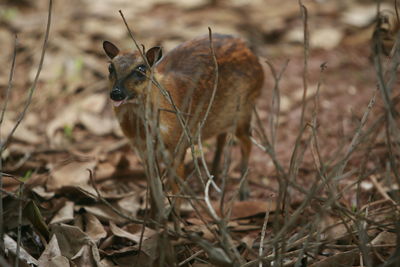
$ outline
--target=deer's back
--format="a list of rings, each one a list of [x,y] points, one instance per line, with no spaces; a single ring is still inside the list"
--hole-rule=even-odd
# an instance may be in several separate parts
[[[230,127],[249,119],[256,98],[260,95],[264,77],[263,71],[258,59],[242,40],[228,35],[213,34],[213,48],[218,65],[218,82],[215,97],[201,135],[205,139],[226,131]],[[156,66],[156,70],[160,75],[160,82],[170,93],[177,106],[184,112],[190,114],[187,118],[191,121],[192,134],[205,114],[214,88],[216,77],[216,69],[210,47],[209,37],[205,36],[191,40],[180,45],[168,53]],[[177,128],[181,129],[174,114],[162,112],[160,118],[160,123],[166,134],[171,135],[167,138],[176,139]],[[166,102],[162,101],[165,108],[171,108]]]

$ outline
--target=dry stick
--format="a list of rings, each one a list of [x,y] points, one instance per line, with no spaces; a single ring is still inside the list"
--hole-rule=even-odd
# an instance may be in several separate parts
[[[264,218],[264,222],[262,228],[260,242],[259,255],[260,259],[263,255],[264,244],[264,240],[266,232],[266,229],[269,217],[269,209],[271,205],[271,203],[270,206],[267,208],[266,213]],[[259,267],[262,267],[262,261],[259,262]],[[269,204],[270,202],[270,201],[268,202]]]
[[[44,42],[43,45],[39,64],[38,69],[35,76],[34,81],[29,91],[28,98],[26,102],[23,110],[19,116],[16,123],[11,131],[8,135],[5,140],[1,145],[0,148],[0,152],[4,151],[5,147],[7,147],[8,144],[11,138],[19,125],[24,118],[28,108],[29,107],[32,100],[33,94],[36,88],[37,83],[40,75],[43,64],[45,53],[47,46],[50,27],[52,11],[52,0],[49,0],[49,7],[47,25],[46,29]]]
[[[199,134],[198,137],[198,145],[200,153],[200,158],[205,171],[206,171],[206,175],[211,182],[211,183],[216,191],[219,193],[222,193],[222,190],[215,184],[214,179],[214,175],[211,175],[207,166],[207,164],[205,158],[204,151],[202,145],[201,138],[201,134]]]
[[[213,85],[213,89],[212,94],[210,99],[205,113],[200,123],[197,134],[198,136],[198,143],[200,147],[201,145],[201,139],[200,137],[202,129],[203,128],[208,116],[214,101],[214,100],[217,90],[219,78],[219,69],[218,64],[213,46],[212,31],[210,27],[208,27],[209,35],[210,52],[212,56],[214,65],[215,76]],[[204,153],[202,153],[203,157],[202,158],[204,167],[207,172],[207,176],[211,179],[211,182],[214,188],[220,193],[221,191],[215,183],[212,178],[212,177],[209,172],[206,163],[205,165]]]
[[[205,169],[209,179],[206,185],[205,192],[205,200],[209,211],[211,215],[218,225],[222,235],[223,239],[222,245],[225,247],[225,251],[230,257],[232,261],[232,255],[237,259],[239,263],[244,262],[235,248],[229,235],[227,230],[225,221],[219,218],[211,204],[209,197],[209,185],[213,182],[213,178],[210,174],[208,170],[207,166],[203,160],[204,169]],[[208,27],[209,33],[210,52],[213,59],[215,75],[212,94],[205,113],[199,126],[197,133],[198,139],[198,143],[201,149],[201,132],[203,128],[212,106],[218,86],[219,74],[218,64],[213,45],[212,35],[212,31],[210,27]],[[201,150],[202,154],[204,152]],[[242,182],[245,180],[243,178]],[[233,250],[233,255],[231,254]],[[204,154],[203,157],[204,160]]]
[[[224,151],[222,174],[221,176],[222,178],[221,189],[222,187],[222,193],[220,197],[220,203],[219,208],[221,212],[222,216],[225,212],[225,203],[226,191],[227,185],[226,187],[227,182],[226,182],[230,166],[231,166],[231,162],[232,156],[231,158],[232,152],[233,142],[233,138],[232,134],[226,134],[225,144]],[[235,125],[237,120],[238,119],[235,119]]]
[[[133,35],[131,30],[130,29],[129,25],[128,25],[123,13],[120,9],[119,12],[127,29],[131,39],[132,39],[137,49],[137,50],[140,54],[144,62],[146,63],[147,67],[152,67],[149,64],[147,59],[145,55],[144,54],[144,48],[143,50],[141,49],[140,48]]]
[[[166,90],[159,82],[154,79],[152,79],[152,81],[160,91],[169,103],[173,108],[173,109],[176,113],[178,121],[180,125],[183,130],[183,132],[188,141],[190,150],[191,150],[191,154],[195,168],[196,171],[199,176],[199,180],[204,187],[205,187],[204,179],[202,178],[202,174],[197,160],[196,153],[194,145],[193,138],[190,132],[187,121],[186,121],[182,115],[182,113],[175,103],[169,91]]]
[[[8,102],[13,83],[13,79],[15,68],[15,64],[17,51],[17,47],[18,43],[17,37],[15,34],[14,47],[12,61],[8,83],[8,87],[7,88],[5,101],[1,112],[0,123],[0,134],[1,132],[1,128]],[[4,254],[5,249],[4,244],[4,231],[3,206],[3,195],[2,191],[3,187],[2,156],[3,150],[4,149],[0,148],[0,201],[0,255]],[[1,142],[3,140],[0,140],[0,144]]]
[[[373,45],[373,58],[376,75],[377,75],[378,85],[384,101],[385,107],[390,116],[394,117],[396,113],[397,113],[392,104],[390,98],[391,92],[390,88],[388,88],[386,83],[385,83],[383,67],[380,55],[382,55],[382,33],[380,28],[376,27],[375,31],[374,31],[372,39]],[[378,1],[377,19],[379,19],[379,6],[380,2]]]
[[[204,251],[205,250],[201,249],[200,250],[196,252],[189,257],[178,264],[178,266],[182,266],[184,265],[193,259],[200,255],[204,253]]]
[[[219,222],[220,220],[220,219],[215,210],[212,206],[211,201],[209,197],[209,189],[212,179],[212,177],[210,177],[206,184],[205,190],[204,195],[205,193],[205,202],[207,206],[209,213],[213,219],[214,221]]]
[[[225,252],[229,255],[231,260],[233,261],[233,257],[235,257],[239,263],[242,263],[243,261],[232,242],[232,240],[228,232],[226,222],[219,217],[212,206],[209,196],[209,188],[213,180],[213,178],[210,174],[208,181],[207,181],[204,194],[205,194],[205,200],[208,210],[209,214],[211,215],[218,227],[221,233],[223,239],[221,245],[223,245],[224,249]],[[198,135],[199,141],[199,147],[201,143],[201,138],[200,131]],[[208,172],[206,164],[205,163],[204,167],[207,171],[208,174]],[[203,153],[202,149],[200,153]],[[232,256],[232,252],[233,250],[233,254]]]
[[[144,113],[145,117],[146,143],[147,151],[148,156],[145,165],[148,166],[147,171],[149,172],[148,181],[150,185],[151,196],[155,203],[157,207],[156,208],[158,212],[159,219],[164,222],[166,221],[166,215],[164,211],[163,194],[161,182],[158,176],[155,175],[153,166],[155,166],[154,160],[155,158],[151,135],[150,136],[149,128],[146,123],[150,122],[149,121],[150,115],[150,108],[147,108]],[[130,36],[141,56],[143,60],[150,69],[151,71],[150,75],[152,80],[154,73],[154,69],[149,64],[145,56],[137,43],[123,14],[121,10],[118,10],[122,18]],[[146,97],[146,106],[150,107],[150,97]],[[151,87],[151,83],[149,83],[148,93]],[[150,127],[154,126],[154,122]]]
[[[302,129],[304,125],[304,121],[306,106],[306,101],[308,86],[308,67],[309,45],[309,39],[308,18],[308,12],[307,8],[303,5],[301,0],[299,0],[299,4],[302,16],[304,30],[303,28],[304,40],[304,57],[303,78],[303,88],[302,105],[301,116],[300,125],[299,129],[301,130]]]
[[[271,145],[273,150],[275,150],[276,137],[276,133],[279,125],[280,103],[280,95],[279,84],[283,74],[286,70],[287,67],[289,63],[289,59],[288,61],[287,59],[285,63],[278,74],[272,64],[272,63],[267,60],[265,61],[269,67],[274,79],[274,83],[272,101],[271,110],[273,115],[270,121],[271,137]]]
[[[323,79],[323,72],[327,66],[323,63],[320,67],[320,75],[319,80],[317,86],[317,90],[314,99],[314,106],[312,118],[312,124],[308,126],[310,126],[312,130],[312,136],[310,148],[311,152],[317,172],[319,177],[326,180],[325,168],[322,159],[319,147],[318,139],[317,134],[317,124],[318,104],[318,100],[319,94]],[[308,236],[310,237],[306,239],[305,243],[302,248],[298,257],[297,264],[299,264],[305,254],[309,244],[311,241],[311,235]],[[317,214],[312,222],[310,226],[310,232],[314,232],[316,227],[318,232],[318,226],[320,223],[316,220],[320,220],[321,214]],[[317,239],[320,235],[316,235]]]
[[[393,135],[398,138],[400,137],[399,129],[396,123],[395,117],[390,113],[388,113],[387,116],[386,130],[387,144],[388,142],[389,159],[391,167],[399,185],[400,185],[400,174],[398,170],[395,154],[393,150],[393,146],[396,146],[398,143],[396,139],[393,143],[391,135]],[[391,67],[389,70],[389,79],[386,84],[390,94],[390,92],[396,81],[397,75],[397,70],[399,66],[400,62],[400,32],[398,32],[395,44],[393,51],[394,51],[393,56]],[[394,105],[392,99],[389,99],[391,105],[394,109]],[[385,84],[385,82],[381,80],[380,84]],[[378,42],[381,42],[380,38]],[[382,77],[383,75],[378,76]]]
[[[19,265],[19,261],[21,242],[21,235],[22,219],[23,201],[23,197],[24,183],[22,182],[19,187],[19,196],[18,215],[18,219],[17,238],[16,257],[15,265],[13,266],[18,267]]]
[[[86,170],[89,172],[89,176],[92,186],[96,192],[97,196],[97,199],[108,207],[115,213],[119,216],[133,223],[135,223],[145,225],[145,221],[133,218],[132,217],[125,214],[120,211],[113,206],[102,196],[96,185],[94,178],[93,171],[89,169]],[[150,222],[157,224],[158,224],[158,222],[152,221]]]
[[[147,158],[146,160],[149,172],[148,181],[150,185],[150,195],[153,199],[157,209],[159,218],[162,222],[166,222],[167,216],[165,213],[163,199],[164,201],[164,194],[161,181],[157,172],[157,167],[155,161],[156,154],[155,156],[153,137],[153,133],[156,133],[156,127],[154,117],[154,113],[151,109],[151,102],[150,92],[152,84],[150,82],[148,85],[144,117],[145,115],[146,145]],[[150,77],[154,77],[154,69],[152,66],[151,70]]]
[[[9,134],[8,134],[6,138],[0,145],[0,158],[2,154],[5,149],[8,145],[13,135],[23,119],[24,119],[26,112],[31,103],[33,94],[36,88],[37,82],[40,75],[43,64],[49,33],[51,21],[52,7],[52,0],[49,0],[49,4],[47,24],[46,29],[44,41],[38,68],[32,85],[29,91],[28,98],[23,109],[18,118],[16,123]],[[1,211],[0,220],[0,245],[1,253],[3,253],[4,246],[4,242],[3,238],[4,234],[3,229],[4,225],[3,216],[3,209],[2,196],[0,192],[0,213]],[[8,91],[11,90],[12,79],[14,71],[13,69],[15,63],[16,47],[16,40],[15,43],[13,61],[13,66],[10,75],[9,83],[8,87],[9,87]],[[0,188],[1,190],[3,185],[2,182],[2,177],[0,173]],[[1,117],[2,121],[4,115],[5,107],[4,105]],[[2,169],[2,163],[0,159],[0,172]],[[8,92],[7,95],[8,98]]]
[[[141,254],[142,244],[146,225],[144,224],[143,223],[140,235],[140,237],[138,245],[138,252],[139,252],[137,257],[133,265],[135,267],[136,267],[140,257]],[[147,211],[148,210],[149,195],[149,191],[148,186],[147,184],[146,196],[146,200],[145,209]],[[144,222],[146,222],[148,219],[148,212],[147,212],[145,214]]]
[[[5,101],[1,112],[0,121],[0,128],[1,126],[3,121],[9,98],[10,93],[13,86],[13,78],[15,70],[15,63],[16,59],[18,42],[17,35],[15,35],[14,44],[14,48],[12,58],[12,62],[9,76],[8,83],[8,88],[7,86]]]
[[[305,129],[304,125],[304,121],[306,106],[306,101],[308,85],[307,83],[308,75],[308,65],[309,43],[308,20],[308,15],[306,7],[302,4],[301,0],[299,0],[299,4],[303,19],[304,31],[304,56],[303,79],[303,94],[302,103],[301,118],[299,128],[299,132],[294,149],[292,153],[290,164],[288,177],[280,187],[279,194],[279,202],[283,204],[281,208],[285,214],[288,215],[286,200],[288,192],[289,181],[292,181],[297,173],[298,166],[297,164],[300,159],[298,157],[298,150],[300,143],[302,137]],[[274,259],[279,263],[277,264],[282,264],[283,259],[279,257],[281,255],[278,251],[285,251],[285,242],[283,242],[279,248],[277,243],[275,243],[275,248],[277,253],[275,254],[276,258]],[[274,228],[278,228],[276,224]],[[284,217],[288,219],[288,216]],[[280,233],[284,233],[281,230]]]
[[[199,134],[203,127],[209,114],[211,108],[214,100],[218,85],[219,77],[219,70],[217,61],[213,45],[212,35],[212,31],[210,27],[208,27],[209,32],[209,36],[210,50],[213,60],[214,66],[215,76],[213,85],[213,89],[212,94],[205,113],[203,118],[200,124],[199,131],[198,135]]]
[[[362,137],[362,131],[368,119],[370,113],[376,101],[376,90],[375,90],[372,97],[369,102],[366,110],[363,115],[359,125],[356,130],[354,135],[348,148],[346,153],[343,158],[334,169],[331,174],[332,178],[336,178],[342,176],[344,170],[347,165],[348,162],[350,157],[356,149],[361,142],[359,141]]]

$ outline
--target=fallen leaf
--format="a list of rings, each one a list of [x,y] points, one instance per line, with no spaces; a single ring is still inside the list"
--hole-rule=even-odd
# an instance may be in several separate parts
[[[7,235],[4,235],[4,242],[5,250],[14,254],[15,256],[16,254],[17,246],[17,242]],[[20,247],[19,258],[22,261],[28,264],[29,265],[31,264],[38,265],[38,261],[34,258],[22,247]]]
[[[74,202],[70,201],[66,201],[64,205],[56,214],[51,221],[50,224],[59,223],[65,223],[73,220],[74,218]]]
[[[58,243],[61,251],[64,256],[78,264],[76,266],[100,266],[100,258],[97,246],[95,244],[82,230],[77,227],[64,224],[53,224],[51,227],[52,232],[57,236]]]
[[[345,252],[341,252],[327,258],[314,263],[308,266],[311,267],[325,267],[346,266],[353,266],[353,264],[359,255],[359,253],[358,249],[356,249],[349,251]]]
[[[50,177],[47,182],[46,186],[48,191],[53,191],[58,189],[64,186],[68,186],[87,185],[89,180],[90,176],[88,169],[93,170],[97,163],[96,161],[90,161],[80,162],[74,161],[53,169],[50,173]]]
[[[110,117],[106,117],[95,114],[88,112],[82,112],[79,116],[79,120],[85,128],[89,130],[92,133],[96,135],[101,136],[106,134],[110,134],[114,131],[115,123],[115,119]]]
[[[137,216],[137,212],[139,211],[141,206],[140,199],[136,194],[125,197],[118,201],[117,203],[123,213],[128,215],[132,217],[136,217]]]
[[[70,266],[69,261],[66,257],[62,256],[62,255],[58,242],[56,235],[53,235],[50,241],[47,245],[45,249],[38,260],[38,262],[39,266],[48,267],[68,267]]]
[[[112,132],[115,127],[110,118],[106,119],[102,119],[96,116],[95,115],[101,112],[104,108],[107,100],[106,95],[100,94],[95,94],[80,100],[69,105],[60,112],[47,126],[46,133],[49,138],[52,138],[57,130],[63,129],[67,126],[73,128],[76,124],[80,122],[85,125],[90,127],[90,129],[100,132],[105,132],[105,129],[108,132]],[[91,122],[93,116],[97,117],[94,122]],[[107,126],[104,129],[103,130],[103,126]],[[104,125],[101,124],[106,122],[106,124]]]
[[[56,192],[50,192],[45,190],[44,186],[35,186],[35,187],[31,189],[31,190],[42,198],[46,200],[49,200],[54,197],[55,193]]]
[[[107,233],[104,228],[100,221],[97,218],[97,217],[89,213],[85,213],[83,216],[85,224],[85,233],[96,243],[107,236]]]
[[[36,133],[32,130],[27,127],[22,121],[21,123],[16,130],[13,135],[12,138],[19,141],[34,145],[43,142],[42,138]],[[16,122],[11,120],[5,119],[2,123],[2,131],[0,131],[1,134],[0,139],[5,140],[5,139],[9,134],[15,126]]]
[[[76,206],[83,208],[88,212],[92,214],[101,220],[101,221],[106,222],[112,221],[118,224],[123,223],[124,223],[128,220],[122,217],[121,217],[115,213],[112,209],[107,206],[103,204],[96,204],[98,205],[86,206]]]
[[[274,211],[276,208],[276,204],[269,201],[251,200],[253,201],[238,201],[234,203],[232,208],[231,219],[248,218],[248,217],[257,216],[264,214],[268,211],[270,212]]]

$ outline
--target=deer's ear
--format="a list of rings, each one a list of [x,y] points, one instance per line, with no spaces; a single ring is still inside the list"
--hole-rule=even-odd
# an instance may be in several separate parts
[[[162,48],[158,46],[157,46],[149,49],[146,53],[146,57],[148,62],[150,66],[153,66],[156,62],[160,60],[162,56]]]
[[[105,52],[110,59],[112,59],[119,54],[119,50],[115,45],[108,41],[104,41],[103,44],[103,48]]]

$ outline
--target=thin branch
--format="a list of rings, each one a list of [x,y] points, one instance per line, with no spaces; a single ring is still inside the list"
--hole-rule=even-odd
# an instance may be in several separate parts
[[[17,35],[15,35],[14,44],[14,49],[13,51],[12,62],[9,77],[7,90],[6,91],[6,95],[4,104],[1,112],[0,121],[0,130],[4,118],[5,112],[7,108],[9,98],[11,90],[13,86],[13,78],[15,70],[15,64],[17,52],[18,40]]]
[[[27,111],[30,105],[32,100],[33,94],[35,91],[37,84],[43,65],[45,54],[48,44],[48,40],[50,29],[52,13],[52,9],[53,1],[49,0],[49,4],[48,13],[47,23],[45,35],[42,49],[38,68],[32,85],[29,91],[28,98],[26,102],[23,110],[19,116],[16,123],[11,131],[8,135],[3,143],[1,144],[0,149],[0,156],[4,150],[7,146],[10,140],[17,128],[20,124],[24,118]]]
[[[267,209],[266,212],[264,219],[264,222],[262,228],[260,241],[259,254],[260,260],[263,256],[264,252],[263,253],[264,247],[264,240],[266,232],[267,222],[268,224],[269,215],[271,204],[269,204]],[[263,266],[262,261],[259,262],[259,267],[261,267]],[[270,203],[270,201],[267,202]]]
[[[308,86],[308,67],[309,45],[309,39],[308,18],[308,12],[306,7],[302,4],[301,0],[299,0],[299,3],[302,14],[304,31],[304,57],[303,78],[303,87],[302,106],[300,124],[300,130],[302,129],[304,125],[304,121],[306,106],[306,101]]]
[[[17,237],[16,258],[14,267],[18,267],[19,265],[20,250],[21,244],[21,234],[22,220],[23,202],[23,198],[22,198],[24,187],[24,183],[21,183],[19,187],[19,195],[18,214],[18,218]]]
[[[219,73],[218,64],[215,53],[213,45],[212,35],[212,31],[210,27],[208,27],[209,33],[210,51],[213,59],[215,76],[214,81],[212,94],[206,111],[202,120],[200,124],[199,132],[201,131],[205,123],[210,111],[214,100],[218,85],[219,77]]]

